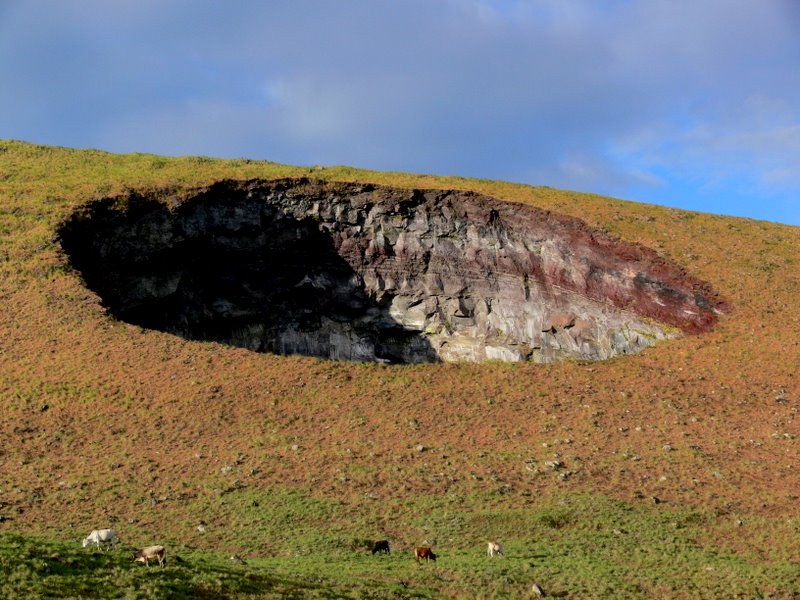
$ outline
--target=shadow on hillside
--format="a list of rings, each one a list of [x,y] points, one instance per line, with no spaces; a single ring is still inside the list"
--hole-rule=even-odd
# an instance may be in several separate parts
[[[72,265],[81,273],[87,286],[99,295],[110,313],[119,320],[197,340],[212,340],[259,351],[352,360],[403,363],[436,361],[436,353],[423,335],[405,329],[390,316],[387,303],[379,304],[365,293],[362,278],[337,252],[332,236],[310,217],[299,221],[274,207],[242,198],[194,198],[173,212],[157,200],[133,196],[123,199],[107,199],[93,203],[66,221],[59,230],[60,241]]]
[[[66,597],[95,598],[126,597],[141,597],[143,590],[147,589],[147,597],[186,598],[226,598],[246,596],[297,599],[308,598],[341,599],[354,597],[350,593],[315,576],[311,582],[277,575],[244,565],[225,565],[219,560],[207,560],[190,557],[182,559],[168,553],[166,568],[148,567],[132,562],[130,551],[120,548],[107,551],[100,551],[73,546],[7,532],[0,534],[0,571],[7,575],[0,582],[0,594],[3,598]]]

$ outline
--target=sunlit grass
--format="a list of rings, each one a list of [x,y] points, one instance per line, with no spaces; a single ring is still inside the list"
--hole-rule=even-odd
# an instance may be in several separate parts
[[[800,397],[798,332],[800,279],[800,229],[763,222],[678,210],[541,187],[456,177],[367,171],[349,167],[301,167],[262,161],[110,154],[5,141],[0,142],[0,442],[0,598],[302,597],[525,598],[535,581],[554,597],[663,598],[791,598],[799,592],[800,528],[795,518],[799,435],[794,418]],[[709,334],[663,342],[639,355],[600,363],[379,365],[260,355],[137,328],[111,319],[62,256],[55,234],[58,223],[90,199],[136,189],[184,190],[226,178],[268,178],[302,176],[406,186],[468,189],[577,216],[596,227],[651,247],[715,287],[734,307]],[[80,549],[80,536],[111,520],[127,544],[165,543],[173,560],[162,570],[132,564],[124,551],[102,554]],[[433,540],[440,560],[417,567],[412,546]],[[484,543],[492,537],[506,545],[507,558],[488,560]],[[366,543],[386,537],[393,544],[390,556],[371,556]],[[554,459],[565,465],[557,471],[544,466]]]
[[[229,518],[224,530],[211,525],[204,535],[215,538],[214,545],[241,547],[234,560],[227,555],[176,544],[168,547],[170,561],[166,569],[148,568],[132,563],[125,548],[104,552],[83,549],[77,544],[11,534],[0,534],[0,567],[4,576],[0,591],[3,597],[159,597],[191,598],[210,594],[216,597],[285,597],[362,597],[365,593],[387,598],[401,592],[409,597],[434,598],[462,592],[468,597],[524,597],[535,582],[556,596],[581,597],[648,598],[663,596],[749,598],[770,594],[788,598],[800,585],[800,573],[788,556],[765,561],[753,552],[740,552],[700,541],[709,527],[752,531],[706,511],[662,509],[588,495],[552,497],[535,506],[513,510],[481,510],[478,496],[457,507],[443,507],[439,497],[418,498],[392,507],[395,528],[419,535],[411,540],[389,535],[393,551],[388,555],[372,555],[368,550],[375,531],[363,517],[349,521],[343,517],[347,508],[292,492],[272,493],[230,493],[225,507],[216,507]],[[438,561],[417,566],[413,557],[413,546],[422,542],[423,533],[435,543]],[[502,558],[487,558],[485,542],[489,537],[502,540],[507,555]],[[790,533],[787,527],[770,530],[775,540]],[[242,539],[234,539],[233,530],[249,534]]]

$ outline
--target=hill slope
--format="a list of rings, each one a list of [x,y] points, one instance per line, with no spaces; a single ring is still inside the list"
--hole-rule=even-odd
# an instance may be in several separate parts
[[[483,180],[363,171],[346,167],[306,168],[251,161],[113,154],[0,141],[0,394],[0,514],[7,517],[0,529],[78,540],[92,528],[114,524],[130,543],[163,541],[188,553],[204,550],[246,555],[256,567],[305,580],[319,576],[332,586],[358,581],[377,593],[522,594],[535,579],[573,596],[597,596],[605,589],[646,596],[665,592],[688,596],[770,591],[789,596],[796,587],[798,475],[800,328],[800,228],[646,205],[586,194]],[[211,342],[192,341],[112,320],[69,264],[54,237],[59,224],[84,202],[130,189],[204,186],[220,180],[300,176],[408,187],[468,190],[577,217],[622,239],[648,246],[708,283],[734,306],[708,333],[665,341],[636,355],[595,362],[381,365],[255,353]],[[406,550],[428,538],[442,554],[436,569],[417,570],[406,554],[378,563],[359,553],[352,563],[350,545],[385,537]],[[496,535],[512,549],[507,563],[486,563],[481,544]],[[665,571],[665,554],[685,576],[677,578]]]

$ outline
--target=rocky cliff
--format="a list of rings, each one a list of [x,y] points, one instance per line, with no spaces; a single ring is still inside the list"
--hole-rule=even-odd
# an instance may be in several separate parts
[[[290,179],[270,181],[224,181],[185,194],[137,193],[91,202],[71,216],[60,229],[61,243],[69,259],[115,317],[194,339],[212,339],[256,350],[355,360],[385,360],[390,362],[516,360],[548,361],[564,357],[599,359],[634,352],[669,336],[707,331],[724,305],[709,287],[646,248],[612,238],[576,219],[463,191],[395,189],[373,185]]]

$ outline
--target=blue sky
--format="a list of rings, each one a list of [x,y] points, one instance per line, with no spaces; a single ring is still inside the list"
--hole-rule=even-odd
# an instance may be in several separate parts
[[[685,208],[800,224],[800,1],[794,0],[385,0],[0,0],[0,136],[42,143],[109,150],[256,158],[296,164],[348,164],[360,167],[494,178],[592,192]]]

